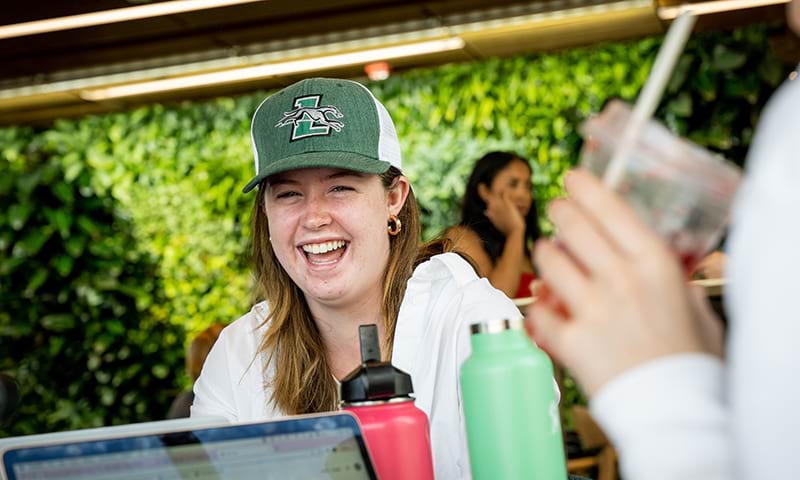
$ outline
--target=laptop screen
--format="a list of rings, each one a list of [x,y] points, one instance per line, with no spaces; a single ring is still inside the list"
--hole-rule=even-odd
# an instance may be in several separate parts
[[[3,454],[3,463],[9,480],[59,479],[117,479],[132,480],[155,479],[188,479],[199,480],[222,479],[338,479],[347,480],[376,479],[359,427],[354,418],[346,413],[310,417],[297,417],[255,424],[237,425],[152,435],[127,436],[123,438],[83,441],[44,446],[35,446],[10,449]]]

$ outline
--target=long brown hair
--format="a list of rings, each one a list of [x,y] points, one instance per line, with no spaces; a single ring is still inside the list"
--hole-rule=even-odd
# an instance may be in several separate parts
[[[267,355],[265,370],[265,387],[272,389],[271,400],[284,414],[296,414],[329,411],[337,408],[337,386],[327,361],[322,337],[312,317],[302,292],[279,263],[269,241],[268,220],[263,210],[266,187],[263,181],[258,190],[253,210],[253,255],[257,288],[269,307],[269,315],[261,325],[267,324],[259,352]],[[382,318],[386,335],[382,350],[384,359],[390,359],[399,309],[405,293],[407,282],[416,266],[433,255],[447,250],[449,243],[439,240],[423,246],[419,244],[420,233],[419,210],[413,192],[410,188],[407,198],[398,215],[403,228],[399,235],[390,237],[390,252],[384,278],[382,302]],[[402,173],[392,166],[388,171],[380,176],[384,188],[389,190],[395,186]],[[274,373],[270,379],[266,375],[271,365]]]

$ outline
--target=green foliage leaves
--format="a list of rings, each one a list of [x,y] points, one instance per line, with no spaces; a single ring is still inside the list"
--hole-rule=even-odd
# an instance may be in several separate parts
[[[20,384],[22,400],[19,412],[4,434],[17,435],[162,418],[177,387],[175,378],[163,373],[182,369],[183,329],[155,319],[146,306],[164,301],[152,257],[138,249],[129,220],[122,216],[112,198],[97,195],[90,187],[92,170],[85,168],[69,179],[60,159],[24,131],[11,140],[26,139],[31,147],[18,157],[7,148],[0,159],[4,180],[0,210],[10,213],[0,221],[0,305],[0,371],[13,373]],[[154,365],[159,374],[137,374],[129,369],[136,365]]]
[[[376,95],[383,100],[395,119],[404,153],[404,168],[424,209],[425,238],[430,238],[458,220],[459,204],[467,177],[474,163],[483,153],[495,149],[513,150],[530,159],[534,167],[533,182],[539,207],[543,208],[548,200],[560,194],[559,179],[568,167],[576,163],[580,138],[576,130],[578,124],[590,114],[599,110],[609,97],[618,96],[631,100],[646,77],[656,44],[652,39],[632,44],[620,44],[553,54],[489,60],[480,64],[453,65],[443,68],[420,70],[370,85]]]
[[[41,135],[56,151],[63,153],[65,176],[79,175],[83,168],[92,168],[91,189],[115,197],[132,221],[135,235],[141,247],[155,255],[167,302],[154,308],[159,318],[185,327],[191,333],[199,331],[212,321],[231,321],[248,309],[250,281],[244,248],[249,230],[249,210],[252,199],[239,192],[251,173],[249,119],[262,95],[254,95],[236,100],[223,99],[197,104],[187,103],[169,108],[159,105],[143,107],[131,112],[86,118],[75,122],[57,122],[55,126]],[[113,254],[113,245],[90,245],[99,255]],[[69,248],[85,248],[80,244],[72,244]]]
[[[562,52],[418,70],[368,85],[393,114],[403,148],[404,166],[423,208],[424,237],[430,238],[458,220],[459,202],[472,164],[485,152],[495,149],[513,150],[528,158],[533,164],[533,183],[544,231],[550,231],[543,209],[549,200],[562,194],[560,179],[564,172],[578,161],[581,140],[576,128],[589,116],[599,111],[611,97],[634,102],[650,71],[661,40],[653,38],[632,42]],[[731,33],[708,33],[693,37],[679,62],[658,112],[658,117],[677,132],[742,164],[762,104],[790,70],[768,54],[766,27],[751,27]]]
[[[673,130],[697,143],[722,154],[739,165],[743,164],[760,111],[767,99],[788,73],[789,69],[768,52],[766,27],[751,27],[730,33],[712,32],[690,41],[667,88],[664,101],[658,111],[658,116]]]

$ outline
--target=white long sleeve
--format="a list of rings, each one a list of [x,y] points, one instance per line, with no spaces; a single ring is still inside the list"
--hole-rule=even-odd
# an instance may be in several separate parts
[[[800,474],[800,314],[800,189],[800,81],[791,81],[784,85],[772,98],[759,126],[749,155],[748,174],[735,206],[729,247],[730,259],[728,272],[730,284],[726,291],[727,308],[731,315],[728,364],[730,383],[731,426],[734,445],[734,470],[738,479],[797,478]]]
[[[625,479],[672,480],[726,480],[731,478],[731,449],[727,408],[723,403],[722,364],[718,358],[700,354],[684,354],[656,360],[625,373],[608,384],[591,400],[591,412],[618,450],[622,472]]]
[[[729,242],[728,285],[725,294],[729,321],[728,352],[724,365],[710,356],[678,355],[657,360],[623,374],[604,387],[592,401],[591,411],[619,451],[623,475],[627,480],[654,479],[747,479],[796,478],[800,472],[800,349],[800,280],[800,94],[800,81],[788,82],[775,94],[763,116],[749,154],[747,176],[735,203]]]

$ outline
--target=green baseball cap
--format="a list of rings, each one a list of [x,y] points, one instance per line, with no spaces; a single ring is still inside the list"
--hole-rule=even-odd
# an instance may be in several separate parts
[[[353,81],[337,79],[313,78],[299,81],[268,97],[257,108],[252,119],[251,130],[256,176],[242,189],[246,194],[268,176],[293,169],[317,167],[333,167],[380,175],[393,166],[401,170],[401,154],[395,127],[386,109],[365,86]]]

